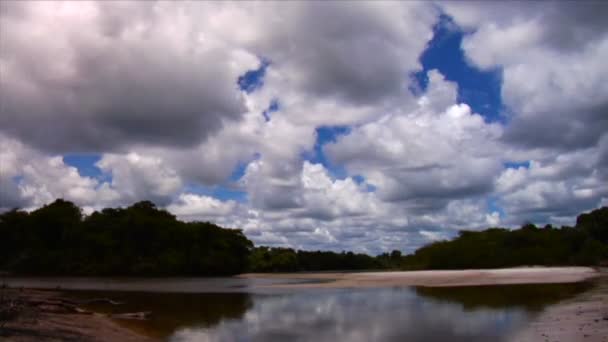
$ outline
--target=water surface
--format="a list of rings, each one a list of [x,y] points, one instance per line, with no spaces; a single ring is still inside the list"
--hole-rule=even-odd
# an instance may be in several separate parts
[[[61,288],[84,288],[86,291],[69,291],[65,294],[78,299],[85,298],[108,297],[126,303],[118,306],[103,304],[89,306],[94,310],[107,313],[152,311],[149,321],[117,320],[120,324],[145,334],[175,342],[206,341],[469,341],[504,341],[546,306],[571,297],[590,288],[591,283],[484,286],[441,288],[418,287],[347,289],[270,289],[259,286],[271,283],[295,282],[299,280],[279,279],[199,278],[167,279],[111,279],[70,278],[61,282]],[[38,279],[28,284],[21,278],[21,286],[36,284],[40,287],[55,288],[59,279]],[[11,286],[19,283],[14,278]]]

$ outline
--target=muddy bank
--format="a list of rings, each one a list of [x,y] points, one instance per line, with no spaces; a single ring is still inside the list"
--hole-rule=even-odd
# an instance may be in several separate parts
[[[346,288],[369,287],[420,286],[430,286],[434,287],[447,286],[505,285],[510,284],[559,283],[566,283],[583,281],[598,276],[598,272],[588,267],[527,267],[519,268],[476,270],[432,271],[382,272],[348,273],[273,273],[243,274],[238,277],[251,278],[268,278],[299,279],[310,280],[310,282],[293,284],[279,284],[269,285],[269,287],[296,288]]]
[[[52,291],[5,289],[1,311],[5,315],[0,323],[0,340],[5,341],[23,342],[38,341],[88,341],[103,342],[118,341],[133,342],[138,341],[149,342],[154,341],[147,337],[139,335],[134,332],[115,323],[110,317],[85,310],[73,302],[62,297],[61,293]]]

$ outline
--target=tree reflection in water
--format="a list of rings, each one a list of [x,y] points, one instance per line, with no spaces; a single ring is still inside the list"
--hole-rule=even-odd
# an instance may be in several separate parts
[[[149,320],[115,320],[120,324],[146,335],[159,338],[166,338],[180,328],[189,326],[206,327],[214,326],[225,320],[235,320],[242,319],[244,314],[253,307],[252,295],[245,293],[204,293],[200,294],[184,293],[161,293],[119,292],[83,291],[75,294],[76,297],[89,298],[107,297],[124,303],[123,305],[113,306],[102,304],[94,305],[87,307],[97,312],[112,313],[135,312],[148,311],[152,313]]]
[[[589,289],[594,286],[592,282],[580,282],[582,283],[550,284],[526,284],[516,285],[482,286],[442,287],[415,287],[416,293],[421,296],[444,302],[460,303],[466,311],[482,308],[514,308],[519,307],[529,311],[539,311],[547,305],[572,297]]]
[[[153,311],[150,321],[119,321],[124,325],[146,334],[176,342],[207,341],[464,341],[501,341],[507,339],[509,335],[545,306],[573,296],[592,287],[590,283],[561,284],[424,288],[313,290],[283,293],[217,293],[195,294],[118,292],[83,292],[80,296],[103,296],[127,302],[124,306],[116,307],[99,306],[93,309],[109,312],[140,311]]]
[[[188,327],[178,330],[170,340],[174,342],[207,341],[433,341],[500,341],[506,339],[512,331],[526,322],[538,306],[512,305],[493,300],[494,295],[484,294],[485,289],[457,290],[454,297],[439,289],[440,296],[431,290],[405,288],[401,289],[369,289],[317,291],[279,295],[254,295],[254,304],[241,319],[226,320],[213,327]],[[509,293],[530,292],[529,288],[516,288],[509,289]],[[476,290],[480,291],[478,300],[471,300]],[[533,293],[514,296],[523,299]],[[548,304],[549,300],[537,305]],[[557,296],[548,296],[556,300]]]

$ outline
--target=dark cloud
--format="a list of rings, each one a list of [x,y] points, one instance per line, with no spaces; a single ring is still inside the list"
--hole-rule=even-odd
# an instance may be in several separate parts
[[[608,31],[608,25],[605,19],[608,8],[608,2],[601,0],[569,1],[511,1],[505,2],[476,0],[456,2],[452,1],[442,1],[440,6],[451,15],[455,16],[456,21],[464,27],[475,29],[480,25],[492,23],[502,27],[518,25],[530,20],[538,22],[542,28],[543,44],[548,47],[564,50],[578,49],[587,44],[603,37]]]
[[[608,2],[599,0],[589,0],[587,1],[556,1],[548,3],[544,2],[538,3],[543,7],[538,11],[540,19],[545,24],[546,43],[553,47],[565,50],[578,49],[587,44],[594,43],[597,39],[601,39],[608,31],[608,23],[605,18],[608,14]]]
[[[608,103],[591,109],[584,109],[576,110],[576,113],[542,113],[529,117],[515,116],[507,126],[503,140],[509,144],[529,148],[548,148],[562,150],[573,150],[592,147],[596,145],[601,137],[608,129]]]
[[[0,213],[6,210],[9,210],[15,208],[21,208],[27,204],[26,200],[20,196],[20,192],[16,183],[12,179],[2,178],[0,174]]]
[[[446,165],[440,168],[436,167],[425,171],[386,172],[387,176],[394,179],[399,186],[388,188],[380,192],[384,199],[389,201],[424,200],[436,201],[441,204],[442,199],[471,197],[490,193],[494,187],[494,181],[492,176],[488,174],[486,170],[496,169],[494,164],[486,163],[469,168],[457,167]]]
[[[316,98],[334,98],[350,105],[369,105],[378,103],[391,98],[400,97],[407,95],[407,73],[420,68],[418,54],[411,51],[421,51],[432,34],[432,26],[436,14],[431,7],[415,3],[399,4],[363,2],[356,6],[346,6],[339,2],[308,2],[298,4],[290,3],[285,7],[280,6],[284,20],[269,22],[269,29],[260,53],[269,58],[279,68],[283,68],[291,73],[290,79],[305,93]]]
[[[580,198],[573,196],[559,196],[553,198],[545,204],[537,206],[526,205],[511,207],[507,204],[505,204],[507,217],[503,224],[510,225],[519,226],[527,222],[537,223],[541,225],[552,222],[558,225],[572,225],[576,216],[584,212],[597,207],[598,201],[598,197]]]
[[[77,16],[62,13],[60,5],[23,3],[21,7],[11,2],[0,14],[1,36],[0,63],[2,63],[0,125],[2,131],[42,149],[56,151],[100,151],[115,150],[131,144],[191,146],[200,142],[222,126],[224,121],[238,119],[246,109],[237,89],[235,66],[230,49],[197,40],[198,29],[195,18],[172,31],[172,27],[166,23],[176,14],[168,11],[162,16],[151,10],[153,3],[129,3],[129,8],[122,8],[117,4],[88,3],[90,9],[83,5],[83,18],[90,12],[98,14],[86,22]],[[57,15],[63,25],[57,26],[43,15],[44,11]],[[26,29],[42,31],[38,34],[27,33]]]

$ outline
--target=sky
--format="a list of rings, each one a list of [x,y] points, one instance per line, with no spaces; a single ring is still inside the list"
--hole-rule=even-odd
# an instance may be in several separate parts
[[[57,1],[1,1],[0,6],[0,211],[18,207],[29,211],[61,198],[75,202],[87,214],[105,207],[127,206],[137,201],[150,200],[184,220],[210,221],[226,227],[239,228],[258,245],[285,246],[299,249],[346,250],[375,254],[396,249],[408,253],[423,245],[457,235],[459,230],[477,230],[496,226],[514,228],[526,223],[572,225],[578,213],[608,205],[608,81],[608,3],[602,1],[468,2],[441,1],[357,2]]]

